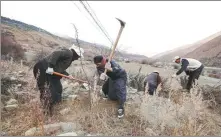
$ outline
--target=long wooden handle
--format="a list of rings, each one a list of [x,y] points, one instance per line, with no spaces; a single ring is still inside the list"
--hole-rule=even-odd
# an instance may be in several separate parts
[[[89,83],[86,81],[84,81],[80,79],[74,78],[72,78],[68,76],[57,72],[53,72],[53,74],[59,76],[63,77],[74,80],[85,83]]]
[[[119,19],[116,20],[120,21],[121,25],[121,27],[118,33],[118,34],[117,38],[115,42],[112,50],[109,57],[109,58],[108,62],[109,64],[112,59],[116,48],[121,35],[123,30],[125,26],[125,22],[124,22]],[[107,70],[106,68],[104,72],[106,75]]]

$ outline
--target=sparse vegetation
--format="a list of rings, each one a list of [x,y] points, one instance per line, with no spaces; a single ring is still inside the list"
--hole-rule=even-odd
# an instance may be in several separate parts
[[[186,77],[174,78],[173,80],[170,76],[174,70],[172,69],[158,68],[163,79],[163,86],[157,90],[157,94],[153,96],[143,95],[143,81],[147,73],[152,71],[157,67],[164,67],[164,64],[154,67],[157,64],[155,60],[148,60],[142,56],[137,56],[134,58],[144,58],[140,63],[134,63],[132,58],[129,63],[120,62],[120,65],[127,71],[128,77],[128,88],[127,97],[139,97],[135,99],[127,100],[125,110],[125,115],[124,119],[120,119],[116,118],[116,102],[107,100],[100,99],[94,107],[90,108],[89,92],[79,83],[62,78],[62,82],[66,82],[66,87],[64,87],[63,92],[67,93],[71,92],[71,95],[75,95],[76,99],[64,99],[61,104],[58,104],[55,108],[53,117],[49,117],[44,115],[39,99],[39,93],[36,88],[36,82],[33,76],[32,71],[29,66],[24,65],[23,67],[17,62],[1,61],[2,70],[1,77],[2,82],[1,85],[1,119],[2,131],[9,135],[20,136],[25,135],[26,131],[33,127],[38,127],[40,130],[32,135],[49,135],[54,136],[62,133],[61,129],[52,130],[45,130],[43,125],[54,124],[61,122],[71,122],[79,125],[79,129],[71,128],[79,135],[84,135],[123,136],[158,136],[162,135],[181,136],[203,136],[208,135],[219,136],[221,129],[220,124],[221,120],[220,115],[221,115],[220,108],[221,101],[220,84],[213,86],[200,85],[193,88],[190,93],[184,92],[183,88],[185,87],[187,81]],[[12,42],[14,45],[8,49],[5,45],[3,51],[5,56],[9,54],[19,60],[23,55],[21,45],[17,45],[13,34],[4,32],[2,36],[4,35],[3,44]],[[92,59],[94,55],[99,53],[87,51],[91,53],[87,55],[86,61],[81,61],[91,83],[93,82],[93,74],[95,70],[95,66]],[[68,71],[75,77],[81,79],[86,80],[80,61],[75,61]],[[36,54],[32,63],[37,62],[49,53],[45,50],[38,48]],[[15,105],[10,110],[6,107],[10,99],[14,99]],[[99,80],[97,92],[99,92],[103,83]],[[50,46],[57,46],[57,42],[46,43]],[[69,111],[64,114],[61,113],[62,110],[69,108]],[[215,71],[210,74],[217,75],[221,73]],[[13,46],[20,48],[10,51]],[[136,90],[132,93],[130,91],[133,87]],[[88,49],[88,42],[84,48]],[[37,42],[42,44],[42,40]],[[124,54],[130,56],[130,54]],[[10,39],[5,39],[6,37]]]
[[[14,36],[11,32],[9,32],[5,31],[7,32],[2,32],[1,35],[1,55],[5,56],[2,58],[4,59],[8,59],[9,57],[13,57],[17,61],[24,58],[24,54],[25,50],[23,49],[21,45],[16,42]]]
[[[143,59],[142,61],[141,59],[141,64],[144,64],[151,65],[151,66],[155,64],[156,62],[156,60],[148,59]]]

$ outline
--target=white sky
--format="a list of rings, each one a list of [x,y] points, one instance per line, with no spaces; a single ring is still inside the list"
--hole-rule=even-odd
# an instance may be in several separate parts
[[[120,27],[119,22],[114,18],[117,17],[125,21],[126,25],[119,42],[120,49],[126,49],[128,52],[141,54],[149,56],[175,48],[183,45],[190,44],[206,37],[221,30],[221,1],[87,1],[96,14],[98,18],[113,40],[115,40]],[[92,26],[93,22],[78,0],[73,2],[69,1],[1,1],[1,15],[7,17],[40,27],[50,32],[62,34],[74,37],[75,33],[74,29],[71,23],[74,23],[78,29],[79,33],[79,38],[86,41],[104,44],[110,47],[110,43],[104,35],[100,32],[98,28],[95,28],[95,22]],[[81,12],[77,8],[74,3],[80,8]]]

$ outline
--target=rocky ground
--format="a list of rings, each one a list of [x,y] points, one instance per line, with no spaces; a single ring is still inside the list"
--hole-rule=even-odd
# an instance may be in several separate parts
[[[24,136],[38,135],[73,136],[112,135],[125,136],[123,135],[134,136],[157,135],[221,135],[220,131],[221,127],[220,110],[221,99],[220,88],[219,86],[213,88],[209,86],[197,87],[190,93],[182,92],[183,90],[179,79],[164,79],[164,85],[160,90],[159,88],[156,96],[152,96],[144,95],[142,91],[133,86],[128,85],[127,98],[125,113],[125,117],[122,119],[118,119],[116,115],[116,102],[104,99],[102,97],[101,87],[99,85],[97,91],[100,98],[95,106],[91,107],[89,95],[89,86],[87,85],[65,79],[62,80],[63,88],[63,102],[55,107],[54,113],[53,117],[44,116],[39,101],[39,94],[36,88],[36,83],[32,74],[32,70],[25,66],[21,67],[16,63],[12,65],[8,62],[1,61],[2,71],[2,84],[1,107],[2,135],[26,135]]]

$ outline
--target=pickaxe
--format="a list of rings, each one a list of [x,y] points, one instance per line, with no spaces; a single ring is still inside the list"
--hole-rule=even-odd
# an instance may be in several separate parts
[[[83,81],[83,80],[71,77],[57,72],[53,72],[53,74],[59,76],[63,77],[74,80],[84,83],[89,83],[87,81]]]
[[[117,18],[116,18],[120,23],[121,25],[120,30],[119,30],[117,38],[115,42],[112,50],[109,57],[109,58],[108,62],[109,64],[112,59],[116,48],[121,35],[126,23],[121,20]],[[106,68],[104,72],[106,75],[107,70]]]
[[[117,18],[116,18],[120,23],[121,26],[119,31],[118,34],[117,38],[113,46],[113,48],[110,54],[108,62],[109,64],[112,59],[116,48],[121,35],[126,23],[123,21]],[[95,93],[97,85],[97,77],[95,74],[94,81],[94,88],[93,89],[94,93]],[[104,72],[106,75],[107,70],[106,68]]]

